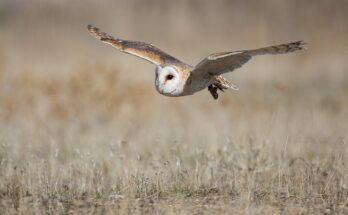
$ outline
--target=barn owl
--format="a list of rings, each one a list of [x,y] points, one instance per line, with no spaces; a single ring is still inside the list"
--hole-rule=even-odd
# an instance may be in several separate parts
[[[229,89],[237,90],[239,88],[221,75],[232,71],[240,67],[247,62],[254,56],[268,54],[283,54],[303,49],[305,44],[302,40],[290,43],[249,50],[236,51],[215,53],[208,56],[195,66],[192,66],[182,62],[151,44],[146,43],[115,38],[99,30],[98,28],[88,25],[88,30],[90,34],[103,42],[108,44],[123,52],[142,58],[156,65],[155,76],[155,82],[156,90],[161,94],[167,96],[174,97],[190,95],[207,88],[215,100],[218,98],[218,90],[222,91]]]

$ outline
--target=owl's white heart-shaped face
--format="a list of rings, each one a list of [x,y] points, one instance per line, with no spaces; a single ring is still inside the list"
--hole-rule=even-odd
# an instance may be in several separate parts
[[[183,87],[181,83],[181,78],[180,74],[175,68],[168,66],[162,68],[162,67],[158,66],[156,69],[156,77],[155,82],[156,88],[158,92],[164,95],[171,96],[179,96],[183,91]]]

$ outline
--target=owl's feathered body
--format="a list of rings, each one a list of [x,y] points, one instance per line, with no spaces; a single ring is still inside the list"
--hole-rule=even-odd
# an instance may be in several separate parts
[[[156,75],[155,82],[156,90],[161,94],[173,97],[190,95],[207,88],[215,100],[218,98],[217,90],[222,90],[229,89],[238,90],[238,87],[222,76],[223,73],[231,72],[240,67],[247,62],[254,56],[268,54],[283,54],[303,49],[305,44],[301,41],[284,44],[257,49],[240,51],[215,53],[210,55],[204,59],[194,67],[182,62],[152,45],[147,43],[118,39],[116,39],[94,27],[88,24],[88,29],[91,34],[101,41],[111,45],[123,52],[134,55],[149,61],[156,65]]]

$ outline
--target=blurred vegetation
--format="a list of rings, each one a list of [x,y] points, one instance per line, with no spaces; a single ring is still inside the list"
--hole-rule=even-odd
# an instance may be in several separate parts
[[[158,0],[102,1],[43,1],[4,0],[0,5],[0,214],[25,213],[121,213],[223,214],[238,213],[264,214],[283,213],[292,214],[347,213],[347,173],[348,65],[346,61],[348,40],[347,1],[306,1],[274,0],[258,1],[194,0],[162,1]],[[86,24],[94,24],[103,30],[121,38],[150,42],[182,60],[193,65],[209,53],[259,47],[302,39],[308,43],[308,50],[287,55],[258,57],[243,67],[226,76],[242,88],[239,92],[227,91],[215,102],[206,90],[189,97],[171,98],[159,95],[154,88],[154,66],[131,56],[122,54],[92,38],[87,32]]]

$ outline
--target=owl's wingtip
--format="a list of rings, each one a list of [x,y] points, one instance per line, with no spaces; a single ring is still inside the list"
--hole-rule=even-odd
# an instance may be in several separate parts
[[[296,42],[297,46],[298,46],[299,50],[307,50],[308,49],[308,45],[307,47],[308,43],[303,40],[300,40]]]
[[[91,32],[98,30],[99,29],[90,24],[88,24],[87,27],[88,31]]]

